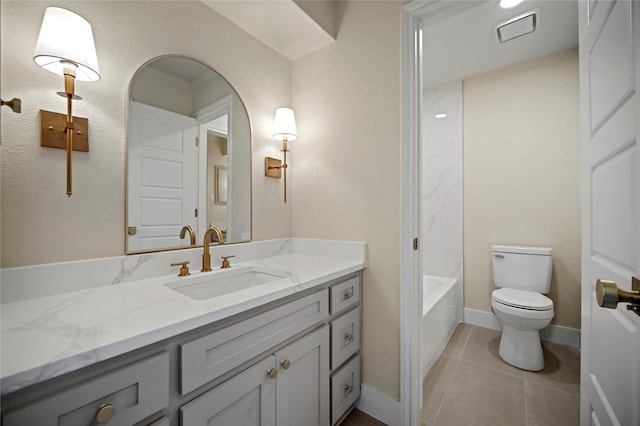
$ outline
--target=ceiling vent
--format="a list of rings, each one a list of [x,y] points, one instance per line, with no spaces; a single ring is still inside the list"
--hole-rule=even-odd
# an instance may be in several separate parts
[[[535,31],[538,23],[538,9],[519,15],[497,25],[496,28],[496,34],[498,42],[502,43]]]

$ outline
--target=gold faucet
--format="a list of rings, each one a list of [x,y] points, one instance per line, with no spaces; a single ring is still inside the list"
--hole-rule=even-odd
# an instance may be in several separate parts
[[[196,243],[196,237],[195,233],[193,229],[190,225],[185,225],[181,230],[180,235],[180,239],[184,239],[186,235],[187,230],[188,231],[190,236],[190,245],[195,247]]]
[[[204,250],[202,258],[202,267],[201,272],[207,272],[212,271],[211,266],[211,261],[209,247],[211,240],[211,236],[214,232],[216,234],[219,244],[220,245],[224,244],[224,238],[221,231],[216,227],[212,227],[205,232],[204,237],[203,246]]]

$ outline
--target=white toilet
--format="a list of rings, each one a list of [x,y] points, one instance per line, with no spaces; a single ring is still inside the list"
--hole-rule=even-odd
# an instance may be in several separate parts
[[[499,348],[499,354],[502,359],[513,366],[530,371],[540,371],[545,367],[539,330],[549,325],[554,315],[553,301],[544,295],[549,292],[552,272],[552,248],[492,245],[492,265],[495,284],[499,289],[493,291],[491,304],[494,312],[500,321],[503,327]]]

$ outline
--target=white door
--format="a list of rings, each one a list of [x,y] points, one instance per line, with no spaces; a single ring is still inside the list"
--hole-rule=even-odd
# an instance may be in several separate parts
[[[180,240],[179,235],[181,228],[186,225],[190,225],[198,235],[196,211],[198,207],[198,149],[196,145],[197,123],[195,119],[147,105],[130,101],[128,176],[128,233],[127,250],[148,250],[189,245],[189,239]]]
[[[581,138],[582,223],[582,306],[581,425],[640,425],[640,317],[621,304],[615,309],[602,308],[596,303],[594,288],[598,279],[615,281],[620,289],[630,290],[632,276],[640,276],[640,154],[638,150],[640,115],[638,88],[640,52],[640,3],[628,0],[608,1],[579,1],[580,35]]]

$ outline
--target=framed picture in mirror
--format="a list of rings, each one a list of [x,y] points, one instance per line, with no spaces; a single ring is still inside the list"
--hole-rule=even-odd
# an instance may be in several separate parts
[[[215,166],[215,204],[226,205],[227,203],[227,168],[223,166]]]

